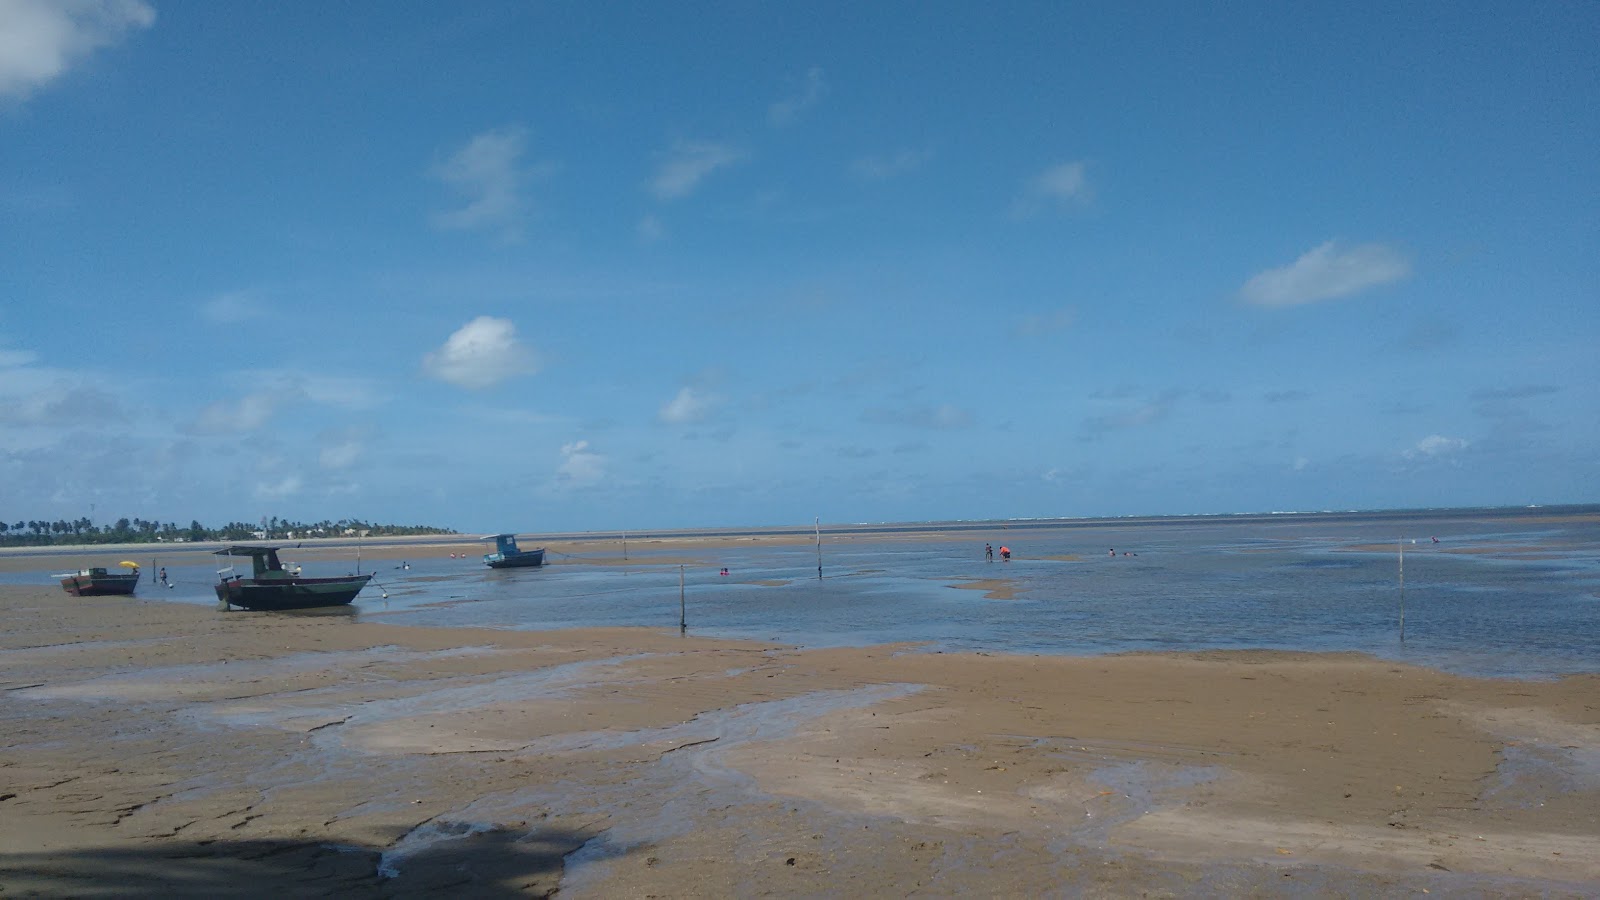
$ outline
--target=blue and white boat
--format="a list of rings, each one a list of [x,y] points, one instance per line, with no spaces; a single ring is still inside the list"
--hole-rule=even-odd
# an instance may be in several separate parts
[[[496,544],[496,551],[483,557],[485,563],[492,568],[539,567],[544,563],[545,547],[523,550],[518,547],[515,534],[504,533],[484,536],[481,540],[493,540]]]

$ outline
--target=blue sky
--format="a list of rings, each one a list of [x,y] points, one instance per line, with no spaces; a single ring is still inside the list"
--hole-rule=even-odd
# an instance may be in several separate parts
[[[814,3],[619,4],[563,2],[225,4],[152,0],[0,1],[0,518],[359,519],[483,530],[555,531],[695,526],[1595,502],[1600,494],[1600,4],[1350,4]]]

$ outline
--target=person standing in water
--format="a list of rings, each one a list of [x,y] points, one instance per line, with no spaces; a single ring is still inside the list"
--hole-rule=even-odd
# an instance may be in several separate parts
[[[986,561],[992,562],[994,557],[994,552],[992,544],[986,543],[985,547]]]

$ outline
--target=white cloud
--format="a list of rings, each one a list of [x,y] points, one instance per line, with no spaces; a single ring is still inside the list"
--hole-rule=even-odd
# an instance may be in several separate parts
[[[433,176],[450,185],[466,201],[464,206],[434,215],[434,222],[439,227],[447,229],[497,229],[508,239],[516,239],[526,204],[521,190],[529,177],[549,169],[548,164],[532,169],[524,167],[522,161],[526,143],[525,129],[509,127],[487,131],[475,136],[446,160],[433,169]]]
[[[221,401],[212,404],[203,409],[189,430],[196,434],[221,435],[254,431],[265,425],[276,411],[278,404],[277,396],[269,393],[258,393],[245,396],[235,401]]]
[[[199,308],[202,316],[212,322],[219,324],[233,324],[264,316],[266,311],[249,293],[235,291],[221,294],[201,304]]]
[[[0,350],[0,367],[18,367],[27,366],[37,361],[38,355],[35,351],[21,350]]]
[[[1055,165],[1036,176],[1027,183],[1013,210],[1016,215],[1029,215],[1046,208],[1066,208],[1083,204],[1090,199],[1091,193],[1087,178],[1087,164],[1081,160]]]
[[[1403,452],[1404,458],[1413,459],[1442,458],[1459,452],[1467,447],[1469,442],[1464,439],[1433,434],[1420,440],[1415,446]]]
[[[823,70],[819,67],[812,67],[807,72],[802,82],[791,95],[770,106],[768,117],[770,124],[780,127],[794,124],[803,112],[815,105],[826,94],[827,86],[823,77]]]
[[[667,152],[650,185],[650,190],[658,199],[667,200],[679,198],[692,193],[703,179],[718,169],[729,166],[743,159],[744,155],[741,151],[723,144],[680,140]]]
[[[440,348],[425,355],[423,359],[423,370],[429,375],[441,381],[472,389],[486,388],[512,377],[537,371],[537,364],[533,352],[517,340],[515,326],[510,320],[480,315],[453,333]]]
[[[565,444],[560,448],[563,460],[558,469],[558,477],[564,483],[574,486],[592,485],[602,480],[605,474],[605,457],[591,449],[589,444],[585,439]]]
[[[851,164],[850,171],[857,177],[870,180],[884,180],[913,172],[931,160],[933,154],[931,150],[903,150],[891,156],[870,156],[857,159]]]
[[[0,0],[0,97],[26,98],[34,91],[60,76],[71,66],[99,48],[116,44],[129,32],[150,27],[157,18],[154,9],[141,0]]]
[[[1261,272],[1250,278],[1240,290],[1240,297],[1248,303],[1266,307],[1293,306],[1341,297],[1406,278],[1411,272],[1409,261],[1400,253],[1390,247],[1374,243],[1345,248],[1336,241],[1328,241],[1303,255],[1291,264]]]
[[[690,424],[704,421],[710,417],[717,404],[717,398],[688,386],[680,389],[676,396],[661,408],[658,414],[659,421],[670,424]]]

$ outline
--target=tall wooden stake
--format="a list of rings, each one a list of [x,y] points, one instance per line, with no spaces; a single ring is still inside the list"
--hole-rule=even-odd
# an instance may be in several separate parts
[[[819,580],[823,579],[823,570],[821,554],[820,523],[820,517],[815,518],[816,538],[816,547],[818,564],[817,568]]]
[[[622,544],[623,556],[625,562],[628,558],[627,549],[627,532],[623,532]]]
[[[680,564],[680,632],[686,631],[686,614],[685,591],[685,569],[684,565]]]
[[[1399,628],[1400,642],[1404,644],[1405,634],[1404,630],[1405,620],[1404,593],[1404,542],[1402,537],[1398,545],[1399,573]]]

